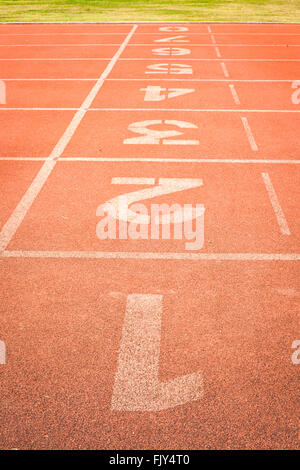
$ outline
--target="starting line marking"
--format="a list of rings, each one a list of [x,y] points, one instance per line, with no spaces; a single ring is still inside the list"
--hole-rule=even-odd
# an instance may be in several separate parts
[[[85,99],[80,108],[76,113],[60,139],[50,154],[37,175],[31,184],[21,200],[3,227],[0,233],[0,250],[5,249],[14,235],[37,196],[41,190],[54,167],[58,158],[60,157],[79,125],[96,95],[102,86],[106,77],[110,72],[117,61],[137,28],[136,24],[128,34],[122,44],[117,51]]]
[[[174,260],[189,260],[193,261],[202,260],[231,261],[300,261],[300,254],[294,253],[209,253],[165,252],[111,252],[89,251],[9,251],[5,250],[0,252],[0,257],[9,258],[79,258],[110,259],[148,259],[157,260],[161,259]]]
[[[268,173],[262,173],[262,178],[266,187],[267,192],[272,206],[279,226],[280,230],[283,235],[291,235],[291,233],[286,219],[282,209],[279,202],[278,198],[273,185],[271,181],[270,177]]]

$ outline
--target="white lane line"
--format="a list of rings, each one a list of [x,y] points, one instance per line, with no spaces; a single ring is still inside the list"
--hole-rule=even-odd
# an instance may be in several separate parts
[[[48,159],[48,157],[0,157],[0,161],[36,161],[44,161]]]
[[[291,235],[291,233],[286,219],[280,204],[273,185],[271,181],[270,177],[268,173],[261,173],[269,198],[275,214],[280,230],[283,235]]]
[[[60,157],[58,162],[134,162],[149,162],[172,163],[204,163],[245,164],[281,164],[296,165],[300,164],[300,160],[268,159],[251,159],[211,158],[175,158],[135,157]],[[0,161],[45,161],[49,157],[0,157]]]
[[[103,35],[121,35],[126,36],[127,32],[123,33],[117,32],[90,32],[86,33],[82,32],[48,32],[44,33],[40,32],[41,33],[5,33],[5,36],[53,36],[70,35],[77,36],[86,35],[90,36]],[[245,32],[241,33],[237,32],[224,33],[220,32],[215,32],[212,34],[219,35],[224,36],[224,35],[228,36],[234,35],[251,36],[255,35],[256,36],[263,36],[267,35],[274,36],[300,36],[300,33],[268,33],[270,32],[262,33],[253,33]],[[183,33],[186,35],[202,35],[206,36],[208,32],[194,32],[188,31]],[[141,35],[157,35],[163,33],[151,32],[136,32],[134,36]],[[207,31],[212,32],[211,29]]]
[[[201,372],[180,376],[170,380],[161,382],[159,378],[159,367],[161,336],[161,328],[163,309],[163,296],[155,294],[130,294],[127,298],[125,315],[119,352],[118,362],[113,390],[111,405],[112,410],[133,411],[156,411],[163,410],[200,399],[203,395],[203,380]]]
[[[34,58],[0,58],[0,61],[59,61],[85,61],[89,60],[98,61],[103,61],[101,60],[109,61],[113,59],[109,58],[82,58],[66,58],[62,57],[54,58],[36,58],[32,57]]]
[[[208,32],[209,30],[211,40],[215,49],[216,54],[218,58],[221,58],[221,54],[219,48],[220,47],[216,47],[215,46],[217,43],[215,38],[214,35],[213,35],[210,27],[208,27]]]
[[[289,58],[278,59],[274,58],[250,58],[252,59],[246,58],[224,58],[223,56],[222,61],[243,62],[299,62],[300,60],[299,58],[293,58],[289,59]],[[144,58],[121,58],[120,61],[162,61],[162,58],[165,57],[164,62],[172,60],[174,61],[174,57],[178,60],[178,56],[165,56],[161,56],[161,58],[150,58],[152,57]],[[214,58],[189,58],[180,56],[180,61],[196,61],[211,62],[220,61],[220,59]],[[82,59],[70,59],[68,60],[80,60]],[[3,60],[11,60],[9,59],[0,59]],[[16,59],[18,60],[24,60],[22,59]],[[32,58],[27,60],[33,60]],[[46,60],[45,58],[40,60]],[[57,59],[52,59],[55,60]],[[90,59],[85,59],[88,60]]]
[[[28,211],[47,180],[55,165],[57,160],[61,155],[69,142],[98,92],[102,86],[105,79],[112,69],[125,48],[130,39],[137,27],[135,25],[111,60],[100,77],[87,96],[79,109],[74,116],[64,133],[50,154],[35,178],[19,203],[3,227],[0,233],[0,251],[6,248],[22,222]]]
[[[215,50],[218,58],[221,58],[221,54],[219,48],[217,47],[215,47]]]
[[[0,47],[57,47],[73,47],[80,46],[78,47],[97,46],[120,46],[120,43],[62,43],[58,44],[54,43],[27,43],[25,44],[0,44]],[[280,43],[282,44],[245,44],[235,43],[231,44],[227,43],[217,43],[217,42],[213,35],[211,35],[212,40],[213,44],[209,43],[199,43],[189,44],[189,46],[206,47],[212,47],[216,45],[223,47],[282,47],[287,48],[286,44]],[[135,47],[146,46],[153,47],[154,43],[130,43],[129,46]],[[291,48],[296,47],[300,47],[300,44],[289,44],[288,47]],[[170,41],[163,44],[170,46],[174,45],[174,42]],[[183,44],[178,42],[177,44],[179,45]]]
[[[143,77],[139,78],[108,78],[107,81],[151,81],[155,80],[164,81],[195,82],[229,82],[227,81],[233,82],[256,83],[291,83],[296,80],[298,80],[297,78],[287,79],[233,79],[235,78],[228,79],[218,78],[214,79],[200,78],[193,78],[189,79],[187,78],[183,79],[175,78],[146,78]],[[11,80],[27,80],[26,79],[19,79],[8,79]],[[32,79],[35,80],[44,80],[42,79]],[[7,78],[2,80],[8,80]],[[55,80],[57,79],[52,79]],[[69,79],[64,79],[67,80]],[[77,79],[80,80],[82,79]]]
[[[291,83],[298,78],[290,79],[222,79],[203,79],[195,78],[189,79],[167,78],[145,78],[107,78],[106,81],[151,81],[155,80],[164,81],[179,81],[187,82],[185,81],[196,82],[233,82],[256,83]],[[97,81],[98,78],[47,78],[40,77],[42,78],[0,78],[0,80],[5,81]]]
[[[213,44],[209,43],[192,43],[194,44],[189,43],[189,46],[203,47],[212,47],[215,45],[226,48],[227,47],[269,47],[285,48],[288,46],[284,43],[274,44],[251,44],[242,43],[244,44],[236,43],[218,43],[212,34],[211,36]],[[145,46],[153,46],[153,43],[132,43],[128,45],[134,47]],[[298,48],[300,47],[300,44],[289,44],[288,47],[291,48],[295,47]],[[163,44],[166,45],[171,46],[175,44],[174,42],[167,42]],[[114,46],[115,44],[104,43],[100,45],[110,45]],[[183,43],[178,42],[177,45],[182,45]],[[9,44],[4,44],[2,45],[6,46]],[[67,46],[69,44],[62,44]],[[42,43],[37,45],[43,45]],[[97,45],[99,44],[94,44]]]
[[[137,157],[129,158],[131,157],[109,158],[110,157],[104,158],[80,157],[79,160],[86,161],[109,161],[144,162],[160,162],[171,163],[169,162],[178,163],[237,163],[264,164],[300,164],[300,160],[277,160],[243,159],[211,159],[207,158],[199,159],[188,158],[184,159],[176,158],[146,158],[148,157],[142,158]],[[60,158],[60,161],[70,161],[68,160],[76,161],[78,160],[76,157],[72,157],[68,158],[67,157],[63,158]]]
[[[87,35],[91,36],[98,35],[121,35],[126,36],[127,32],[126,33],[110,32],[90,32],[86,33],[82,32],[47,32],[43,33],[41,32],[39,33],[2,33],[6,36],[52,36],[71,35],[76,36]],[[138,33],[141,34],[158,34],[156,33]],[[204,34],[205,33],[198,33],[200,34]],[[286,33],[289,34],[291,33]]]
[[[229,87],[233,98],[235,103],[239,105],[240,103],[241,105],[239,98],[239,97],[236,90],[234,85],[233,84],[229,84]]]
[[[15,111],[76,111],[81,108],[75,107],[77,108],[50,108],[36,107],[32,108],[28,107],[2,107],[0,104],[0,111],[3,110],[10,111],[14,110]]]
[[[212,32],[210,25],[207,25],[208,32],[211,34]],[[204,34],[203,32],[202,34]]]
[[[227,77],[228,79],[229,75],[227,67],[224,62],[221,62],[220,64],[225,77]]]
[[[105,60],[109,61],[112,60],[108,57],[104,58],[84,57],[73,57],[39,58],[0,58],[0,61],[55,61],[59,60],[64,61],[86,61],[90,60],[97,61]],[[259,58],[253,58],[249,59],[245,58],[222,58],[223,61],[242,62],[299,62],[300,59],[281,59],[267,58],[263,59]],[[165,61],[173,61],[176,56],[164,58],[166,56],[161,56],[161,58],[150,58],[152,57],[144,58],[120,58],[119,61]],[[188,58],[180,57],[180,61],[196,61],[211,62],[220,61],[220,59],[214,58]],[[177,60],[179,60],[177,55]]]
[[[5,81],[50,81],[95,81],[95,82],[99,79],[97,78],[3,78],[5,79],[0,79],[0,80]]]
[[[138,24],[142,25],[145,24],[150,24],[151,25],[162,24],[170,27],[175,25],[186,24],[205,26],[208,22],[203,20],[203,21],[186,20],[176,21],[136,21],[124,20],[122,21],[101,21],[54,21],[41,21],[32,23],[24,22],[1,22],[0,27],[1,30],[1,26],[4,30],[6,26],[15,26],[19,27],[20,25],[24,26],[41,25],[53,25],[60,24],[70,26],[74,25],[77,26],[87,25],[91,24],[100,26],[109,24],[110,25],[118,26]],[[220,21],[211,21],[208,23],[215,25],[223,25],[232,27],[233,26],[240,25],[244,26],[251,25],[253,30],[255,25],[260,27],[266,25],[267,27],[272,26],[282,26],[282,23],[276,22],[251,21],[245,22],[235,23],[231,23],[227,21]],[[283,23],[284,26],[300,26],[300,22],[294,22]]]
[[[300,110],[290,109],[291,110],[285,109],[281,110],[273,109],[231,109],[199,108],[189,109],[181,108],[93,108],[89,107],[88,111],[153,111],[169,111],[176,112],[174,111],[195,112],[229,112],[236,113],[238,112],[249,113],[300,113]],[[75,111],[81,108],[49,108],[37,107],[33,108],[27,107],[3,107],[2,108],[0,104],[0,110],[7,111],[71,111]],[[236,104],[240,104],[237,100]]]
[[[252,113],[296,113],[296,114],[300,112],[300,110],[292,110],[294,109],[289,110],[283,109],[284,110],[262,109],[231,109],[221,108],[223,109],[205,108],[189,109],[181,108],[90,108],[89,111],[148,111],[169,111],[200,112],[231,112],[235,113],[239,112]]]
[[[249,44],[231,43],[233,44],[225,43],[218,43],[215,39],[213,35],[211,35],[212,40],[213,44],[209,43],[192,43],[194,44],[189,43],[189,46],[206,47],[212,47],[216,45],[223,47],[274,47],[281,48],[279,47],[285,48],[287,47],[286,43],[276,44]],[[153,46],[153,43],[130,43],[129,46],[137,47],[142,46]],[[291,48],[296,47],[300,47],[300,44],[289,44],[288,47]],[[172,42],[166,43],[164,45],[172,46],[176,43]],[[114,46],[115,44],[104,43],[100,45],[110,45]],[[178,46],[184,44],[178,42]],[[4,44],[5,47],[9,44]],[[69,44],[62,44],[67,46]],[[43,45],[42,43],[37,45]],[[97,45],[99,44],[94,44]]]
[[[250,146],[253,151],[257,151],[258,149],[256,142],[254,137],[250,126],[247,118],[245,117],[241,117],[242,122],[248,139]]]
[[[0,44],[0,47],[30,47],[28,48],[35,47],[77,47],[95,46],[99,47],[108,46],[119,46],[122,44],[120,43],[115,44],[109,43],[77,43],[73,44],[69,43],[59,44],[53,43],[55,44],[45,44],[43,43],[39,44],[33,43],[35,44],[30,44],[26,43],[28,44]]]
[[[148,259],[189,260],[193,261],[202,260],[231,261],[296,261],[300,260],[300,254],[296,253],[203,253],[177,252],[120,252],[80,251],[23,251],[4,251],[0,252],[0,257],[9,258],[79,258],[110,259]]]

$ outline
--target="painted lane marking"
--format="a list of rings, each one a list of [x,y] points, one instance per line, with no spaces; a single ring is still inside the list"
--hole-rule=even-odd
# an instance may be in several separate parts
[[[221,58],[221,54],[219,48],[217,47],[215,47],[215,50],[218,58]]]
[[[233,159],[199,158],[168,158],[144,157],[146,158],[138,157],[97,157],[60,157],[58,162],[100,162],[151,162],[174,163],[219,163],[230,164],[234,163],[241,164],[281,164],[296,165],[300,164],[300,160],[264,159]],[[47,157],[0,157],[0,161],[43,161],[47,160]]]
[[[235,103],[239,105],[240,104],[241,104],[236,90],[234,85],[233,84],[229,84],[229,87],[233,97]]]
[[[109,63],[85,99],[80,108],[76,113],[60,139],[50,154],[35,178],[17,206],[3,227],[0,233],[0,251],[6,248],[19,227],[31,206],[47,180],[55,165],[57,160],[61,155],[74,134],[79,125],[98,92],[101,88],[105,79],[110,72],[125,48],[137,27],[135,25]]]
[[[112,32],[90,32],[86,33],[82,32],[50,32],[44,33],[41,32],[37,33],[5,33],[5,36],[48,36],[74,35],[78,36],[85,35],[120,35],[124,36],[128,33]],[[214,32],[213,35],[232,35],[263,36],[267,35],[274,36],[300,36],[300,33],[271,33],[267,32],[263,33],[253,33],[245,32],[241,33],[237,32],[223,33]],[[195,35],[207,35],[207,32],[189,32],[188,28],[182,29],[167,29],[161,29],[160,27],[160,31],[169,32],[181,32],[185,31],[186,34]],[[141,35],[157,35],[157,32],[136,32],[134,36]],[[212,32],[210,28],[208,32]]]
[[[174,252],[111,252],[89,251],[15,251],[7,251],[5,250],[0,252],[0,257],[9,258],[57,258],[112,259],[149,259],[153,260],[157,259],[178,260],[185,260],[196,261],[200,260],[223,261],[300,261],[300,254],[296,253],[200,253]]]
[[[9,81],[95,81],[95,82],[99,79],[95,78],[6,78],[2,80]]]
[[[258,149],[255,139],[250,126],[247,118],[245,117],[241,117],[242,122],[251,148],[253,151],[257,151]]]
[[[91,107],[86,110],[91,111],[175,111],[194,112],[198,112],[233,113],[241,112],[246,113],[288,113],[295,114],[300,113],[300,110],[290,109],[231,109],[197,108],[188,109],[182,108],[93,108]],[[76,111],[81,108],[51,108],[37,107],[33,108],[27,107],[0,107],[0,110],[5,111],[45,111],[43,110],[52,111]],[[175,94],[178,93],[174,91],[174,96],[172,91],[168,98],[181,95]],[[170,90],[180,90],[178,89],[168,89]],[[159,100],[150,100],[153,101],[161,101]],[[189,89],[192,93],[193,89]],[[186,88],[181,90],[187,90]],[[185,94],[184,92],[179,94]]]
[[[67,58],[60,57],[56,58],[0,58],[0,61],[59,61],[88,61],[86,60],[99,61],[104,60],[109,62],[109,61],[113,59],[107,58],[80,58]]]
[[[280,230],[280,232],[284,235],[291,235],[291,233],[286,219],[282,209],[279,202],[278,198],[273,185],[271,181],[270,177],[268,173],[262,173],[262,178],[264,182],[269,198],[275,214]]]
[[[299,80],[293,79],[232,79],[211,79],[203,78],[205,79],[195,78],[188,79],[174,78],[161,78],[160,76],[159,81],[171,81],[210,82],[233,82],[256,83],[292,83]],[[7,81],[93,81],[95,82],[99,79],[95,78],[45,78],[41,77],[39,78],[0,78],[0,80]],[[106,81],[146,81],[153,80],[153,78],[141,77],[143,78],[107,78]]]
[[[36,43],[16,44],[0,44],[0,47],[57,47],[77,47],[77,46],[81,47],[94,46],[98,47],[109,46],[120,46],[121,43],[59,43]],[[216,45],[223,47],[282,47],[286,48],[286,45],[282,43],[276,44],[251,44],[223,43],[219,43],[218,44],[214,37],[213,44],[209,43],[197,43],[189,44],[190,46],[203,47],[212,47]],[[153,47],[153,42],[148,43],[130,43],[129,45],[130,47],[151,46]],[[289,44],[288,48],[294,48],[300,47],[300,44]],[[187,40],[188,41],[177,41],[178,43],[188,43],[191,41]],[[170,44],[176,43],[176,41],[171,41],[170,40]],[[167,41],[164,42],[168,45]],[[211,35],[212,38],[215,36]]]
[[[0,61],[63,61],[99,61],[103,60],[110,61],[111,59],[107,57],[106,58],[84,57],[60,57],[52,58],[36,58],[33,57],[29,58],[0,58]],[[275,58],[267,59],[262,59],[232,58],[222,58],[223,61],[242,62],[299,62],[300,59],[273,59]],[[218,61],[221,59],[209,58],[188,58],[180,57],[180,60],[192,61],[213,62]],[[160,60],[156,58],[151,59],[151,57],[145,58],[140,58],[120,58],[119,61],[139,61]],[[179,54],[160,54],[163,55],[181,55]],[[171,60],[166,58],[165,60]],[[185,53],[189,54],[190,52]]]
[[[162,296],[150,294],[132,294],[127,297],[126,310],[120,346],[118,362],[113,391],[111,405],[112,410],[129,411],[158,411],[198,400],[203,396],[203,384],[202,373],[198,372],[175,378],[166,382],[160,382],[158,378],[161,335],[162,305]]]
[[[296,114],[300,112],[300,110],[290,109],[238,109],[240,110],[234,109],[229,109],[223,108],[219,109],[209,108],[175,108],[89,108],[89,111],[169,111],[200,112],[215,112],[235,113],[239,112],[252,113],[287,113]],[[62,108],[51,108],[57,110]],[[11,109],[17,109],[15,108],[8,108]],[[31,109],[29,108],[23,108],[26,109]]]
[[[292,78],[290,79],[233,79],[235,78],[229,79],[219,78],[215,79],[201,78],[161,78],[160,76],[159,81],[184,81],[194,82],[192,81],[199,82],[228,82],[228,81],[232,82],[255,83],[291,83],[296,80]],[[107,81],[146,81],[153,80],[153,78],[142,77],[140,78],[109,78],[105,80]],[[16,78],[18,79],[11,78],[6,80],[16,81],[20,80],[79,80],[97,80],[95,79],[67,79],[69,78],[63,79],[45,79],[41,78],[36,79]]]
[[[38,44],[34,43],[35,44],[29,44],[25,43],[27,44],[0,44],[0,47],[30,47],[28,48],[35,47],[57,47],[55,46],[62,47],[79,47],[94,46],[98,47],[109,46],[119,46],[122,44],[120,43],[74,43],[76,44],[71,43],[55,44],[57,43],[47,44],[42,43]]]
[[[229,75],[227,67],[224,62],[221,62],[220,64],[225,77],[229,77]]]

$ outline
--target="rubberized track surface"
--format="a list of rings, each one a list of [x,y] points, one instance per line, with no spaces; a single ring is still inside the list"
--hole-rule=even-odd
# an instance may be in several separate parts
[[[0,118],[1,232],[0,237],[2,290],[0,339],[6,344],[6,364],[0,364],[0,447],[24,449],[132,449],[299,448],[299,365],[292,364],[292,343],[299,338],[299,272],[300,24],[171,24],[4,24],[0,26]],[[96,207],[127,192],[144,190],[158,184],[159,178],[202,179],[198,186],[154,198],[157,203],[203,204],[205,208],[204,246],[199,250],[188,251],[183,240],[98,240]]]

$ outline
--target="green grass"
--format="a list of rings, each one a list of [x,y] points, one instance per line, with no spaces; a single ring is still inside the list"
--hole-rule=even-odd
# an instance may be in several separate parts
[[[221,1],[211,0],[200,0],[196,1],[190,0],[109,0],[51,0],[0,0],[0,21],[4,22],[75,21],[89,21],[93,22],[112,21],[235,21],[239,22],[248,21],[291,22],[300,22],[300,0],[225,0]]]

